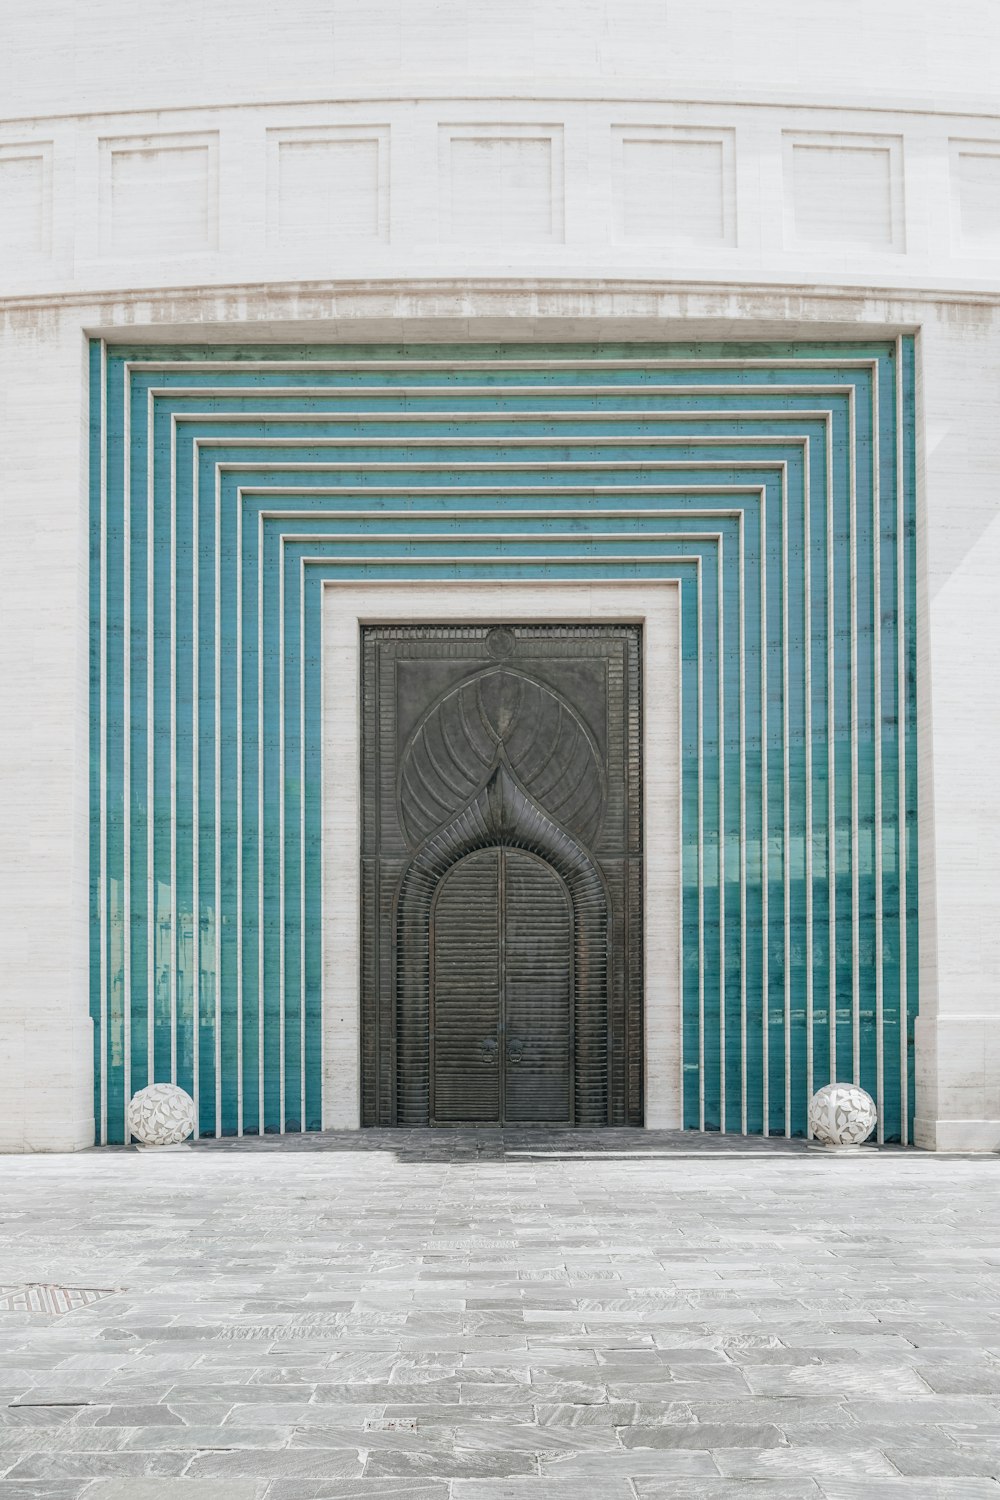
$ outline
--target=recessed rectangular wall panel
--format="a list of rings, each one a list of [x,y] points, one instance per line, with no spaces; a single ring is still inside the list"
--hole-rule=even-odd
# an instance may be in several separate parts
[[[389,179],[388,166],[389,127],[344,126],[324,128],[303,127],[268,131],[268,236],[270,244],[281,247],[321,248],[334,240],[384,240],[388,238]]]
[[[615,200],[617,236],[623,240],[646,240],[724,248],[736,244],[735,131],[723,130],[624,126],[615,128]]]
[[[1000,255],[1000,140],[988,141],[952,140],[950,144],[953,238],[955,248],[962,252],[993,256]]]
[[[784,151],[787,241],[792,247],[901,252],[905,249],[902,148],[901,137],[810,132],[789,132],[784,135]]]
[[[52,186],[51,181],[52,143],[31,143],[0,144],[0,260],[11,262],[27,257],[48,255],[51,248]]]
[[[478,125],[448,125],[440,127],[441,218],[443,238],[470,243],[543,244],[563,241],[563,169],[562,130],[561,126]]]
[[[218,135],[213,132],[107,138],[101,140],[101,254],[108,256],[164,256],[212,251],[218,247]]]

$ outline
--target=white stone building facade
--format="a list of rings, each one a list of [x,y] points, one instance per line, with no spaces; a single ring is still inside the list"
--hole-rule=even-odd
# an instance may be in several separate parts
[[[918,982],[912,1140],[928,1150],[995,1150],[1000,1144],[1000,704],[994,667],[1000,549],[1000,14],[986,2],[843,4],[822,14],[780,0],[696,7],[620,0],[485,7],[470,0],[339,0],[86,7],[51,1],[7,6],[0,52],[0,437],[5,544],[0,553],[4,903],[0,1003],[0,1149],[75,1150],[103,1137],[93,1036],[113,1001],[93,996],[94,775],[102,786],[109,733],[92,696],[92,493],[119,457],[94,433],[94,350],[200,350],[320,349],[335,363],[337,346],[457,350],[545,350],[627,346],[630,360],[674,343],[740,364],[740,348],[914,347],[916,844],[909,886],[919,892]],[[322,1124],[359,1125],[356,843],[350,769],[355,718],[328,725],[322,831],[348,830],[325,854]],[[648,775],[646,917],[646,1124],[680,1125],[682,986],[675,936],[679,915],[677,771],[668,757]],[[665,660],[675,620],[656,589],[624,604],[625,582],[608,572],[563,607],[558,589],[503,574],[471,604],[435,589],[438,619],[639,619]],[[355,622],[427,619],[426,587],[402,577],[324,618],[324,690],[351,699]],[[664,744],[675,730],[669,677],[652,678],[664,691],[646,701]],[[868,1011],[864,945],[854,938],[855,1009]],[[121,1064],[106,1031],[97,1071]],[[109,953],[108,912],[97,911],[98,944]],[[156,1072],[184,1070],[169,1043]],[[201,969],[193,1005],[210,1004]]]

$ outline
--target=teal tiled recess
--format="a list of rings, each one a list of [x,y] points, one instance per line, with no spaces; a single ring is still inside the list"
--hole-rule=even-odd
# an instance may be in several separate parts
[[[914,345],[907,338],[866,344],[195,347],[91,345],[91,978],[100,1141],[122,1141],[127,1098],[147,1082],[173,1079],[196,1095],[204,1135],[312,1130],[321,1126],[320,593],[323,579],[677,579],[681,590],[684,1112],[691,1129],[803,1134],[809,1092],[832,1078],[857,1078],[879,1101],[886,1140],[909,1140],[913,1112],[912,1029],[917,1007]]]

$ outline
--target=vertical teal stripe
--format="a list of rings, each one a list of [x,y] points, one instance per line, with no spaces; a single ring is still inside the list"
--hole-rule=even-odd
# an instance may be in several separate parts
[[[103,1052],[105,1041],[101,1027],[101,909],[106,897],[102,886],[101,865],[101,708],[104,681],[101,642],[102,534],[101,493],[103,385],[102,372],[103,345],[97,340],[90,342],[88,354],[90,390],[89,415],[89,801],[90,810],[89,841],[90,1002],[94,1028],[94,1068],[98,1141],[101,1137],[101,1083],[106,1074]]]
[[[906,813],[907,917],[908,1055],[911,1140],[915,1105],[915,1092],[913,1028],[918,1009],[918,840],[917,693],[916,620],[916,354],[915,339],[909,335],[902,340],[903,477],[905,504],[905,600],[907,673],[906,678]]]

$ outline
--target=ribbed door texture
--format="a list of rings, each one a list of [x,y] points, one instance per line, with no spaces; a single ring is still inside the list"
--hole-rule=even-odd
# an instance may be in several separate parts
[[[500,1115],[501,935],[501,908],[499,898],[501,852],[492,848],[469,855],[451,870],[441,884],[431,919],[431,1005],[432,1111],[436,1123],[497,1123]]]
[[[431,1111],[435,1124],[570,1123],[572,1119],[572,997],[573,925],[570,898],[557,872],[538,859],[519,850],[487,849],[465,857],[442,881],[431,918]]]
[[[571,1096],[572,1005],[571,1000],[573,923],[570,902],[560,879],[550,867],[519,851],[505,851],[502,858],[504,911],[503,976],[504,1015],[505,1117],[506,1123],[541,1122],[565,1123],[572,1119]]]

